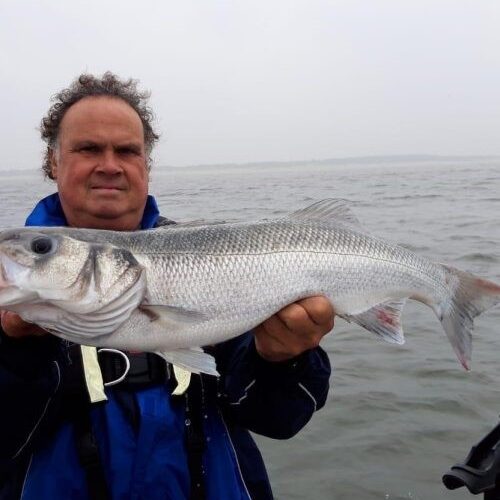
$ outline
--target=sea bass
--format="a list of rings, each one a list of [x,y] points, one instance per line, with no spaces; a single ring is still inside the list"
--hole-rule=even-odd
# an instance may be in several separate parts
[[[330,299],[337,315],[364,328],[390,342],[400,344],[404,342],[400,313],[407,299],[414,299],[430,306],[439,319],[461,364],[468,370],[471,353],[471,335],[474,317],[500,301],[500,286],[449,266],[434,263],[408,250],[367,234],[344,201],[324,200],[280,219],[238,223],[174,225],[147,231],[125,232],[64,228],[24,228],[0,231],[0,308],[17,312],[26,321],[36,323],[59,337],[81,344],[130,350],[157,352],[176,365],[195,372],[217,373],[212,358],[199,349],[239,335],[251,329],[287,305],[308,296],[323,295]]]

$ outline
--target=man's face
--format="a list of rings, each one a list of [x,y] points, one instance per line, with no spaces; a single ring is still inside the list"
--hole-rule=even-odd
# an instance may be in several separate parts
[[[69,108],[61,122],[57,149],[52,153],[51,162],[53,176],[57,183],[62,206],[69,225],[76,227],[122,230],[134,230],[139,227],[147,198],[148,186],[148,175],[142,122],[134,109],[121,99],[102,96],[84,98]]]

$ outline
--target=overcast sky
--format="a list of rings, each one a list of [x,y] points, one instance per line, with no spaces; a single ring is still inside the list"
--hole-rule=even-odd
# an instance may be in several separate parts
[[[152,103],[162,137],[155,155],[158,165],[182,165],[262,161],[281,161],[353,156],[421,153],[455,155],[500,154],[500,2],[496,0],[370,0],[320,1],[266,0],[224,1],[204,0],[34,1],[0,0],[0,69],[1,103],[0,138],[2,149],[0,169],[27,168],[39,165],[42,146],[36,127],[50,104],[49,98],[84,70],[100,74],[109,69],[123,76],[140,79],[142,87],[152,90]]]

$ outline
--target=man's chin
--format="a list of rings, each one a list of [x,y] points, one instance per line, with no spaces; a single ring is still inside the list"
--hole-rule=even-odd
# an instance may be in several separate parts
[[[122,218],[128,216],[126,215],[130,213],[131,209],[128,205],[117,204],[116,201],[112,203],[108,203],[101,201],[93,204],[89,211],[88,210],[88,215],[97,220],[109,221],[122,219]]]
[[[78,220],[76,224],[73,224],[74,227],[82,227],[90,229],[108,230],[115,231],[132,231],[140,227],[140,217],[138,221],[134,215],[122,212],[120,213],[109,211],[101,211],[99,212],[95,212],[91,214],[86,214],[85,219]]]

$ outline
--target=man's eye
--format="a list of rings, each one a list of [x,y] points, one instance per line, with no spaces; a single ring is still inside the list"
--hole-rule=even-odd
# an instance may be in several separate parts
[[[79,151],[84,152],[98,152],[98,148],[97,146],[89,145],[87,146],[83,146],[79,148]]]
[[[138,152],[133,149],[129,148],[120,148],[117,150],[118,154],[125,155],[136,155],[137,153]]]

